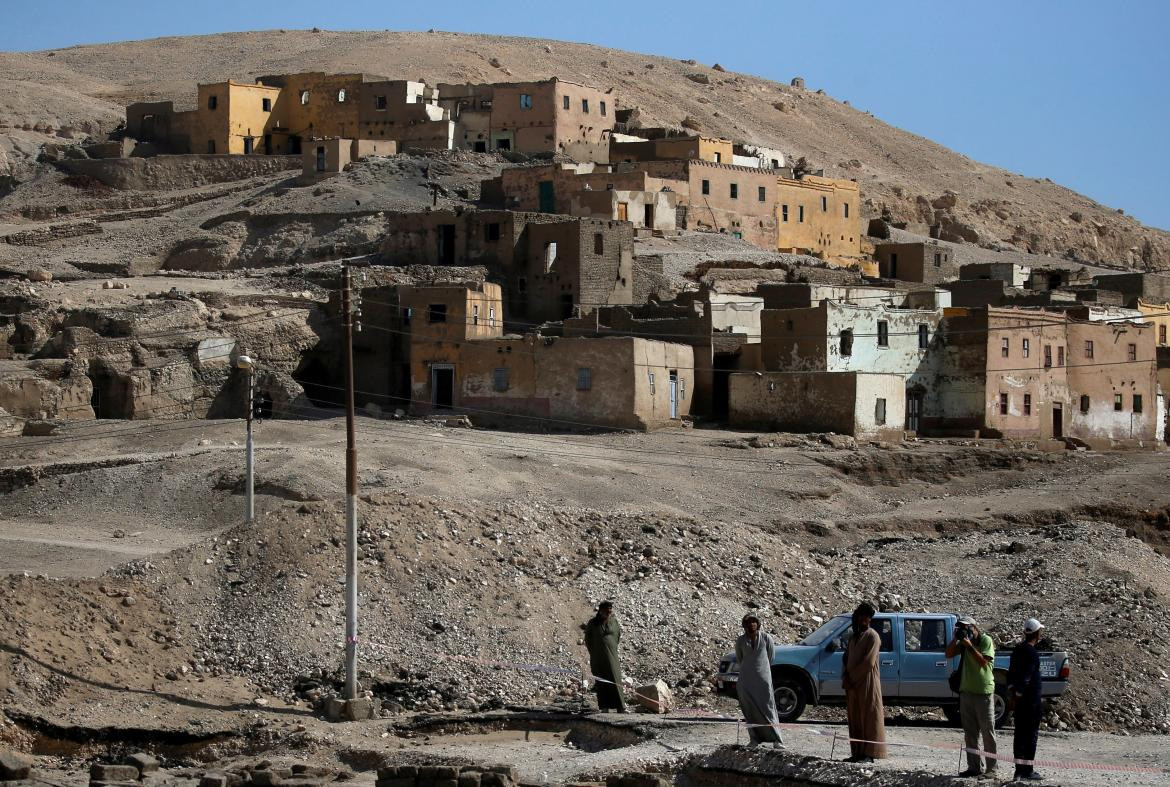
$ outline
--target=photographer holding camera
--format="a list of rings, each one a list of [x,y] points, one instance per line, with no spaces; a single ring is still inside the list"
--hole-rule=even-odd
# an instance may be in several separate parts
[[[969,616],[961,616],[955,626],[953,639],[946,649],[947,659],[960,655],[959,707],[964,735],[964,745],[967,750],[967,770],[959,775],[965,777],[981,775],[981,757],[973,752],[981,735],[983,744],[983,750],[991,754],[996,754],[996,739],[994,729],[994,710],[993,699],[995,684],[993,668],[995,652],[994,642],[989,636],[981,632],[975,620]],[[988,776],[995,775],[996,760],[988,756],[984,771]]]

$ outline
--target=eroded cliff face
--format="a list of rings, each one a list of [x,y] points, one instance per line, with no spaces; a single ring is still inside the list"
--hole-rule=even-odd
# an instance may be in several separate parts
[[[17,356],[0,362],[0,407],[10,420],[169,419],[238,417],[247,412],[246,375],[235,367],[236,358],[247,351],[261,361],[256,371],[256,393],[273,415],[282,415],[310,405],[295,377],[307,356],[335,340],[334,321],[327,317],[325,304],[310,299],[260,295],[228,296],[207,293],[200,297],[171,290],[130,305],[69,306],[37,300],[25,304],[12,323],[0,330],[9,354]]]

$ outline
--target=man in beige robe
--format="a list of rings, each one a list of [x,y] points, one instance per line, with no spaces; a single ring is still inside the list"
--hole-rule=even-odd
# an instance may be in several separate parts
[[[884,716],[879,659],[881,643],[880,636],[870,626],[875,610],[870,604],[862,603],[853,614],[853,633],[843,656],[843,685],[845,689],[848,723],[852,755],[847,762],[871,762],[875,759],[883,759],[888,755],[885,743]]]

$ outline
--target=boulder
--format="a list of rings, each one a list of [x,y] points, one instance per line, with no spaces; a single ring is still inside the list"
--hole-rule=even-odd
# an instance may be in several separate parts
[[[672,708],[674,703],[672,692],[664,681],[660,680],[653,683],[637,688],[634,702],[642,708],[650,712],[662,714],[669,712]]]
[[[0,749],[0,781],[17,781],[29,778],[32,768],[32,764],[30,760],[11,751]]]
[[[53,275],[50,271],[40,268],[28,270],[27,277],[30,281],[39,282],[47,282],[52,280]]]
[[[686,78],[691,81],[696,83],[706,85],[710,84],[710,78],[704,73],[692,73],[686,75]]]

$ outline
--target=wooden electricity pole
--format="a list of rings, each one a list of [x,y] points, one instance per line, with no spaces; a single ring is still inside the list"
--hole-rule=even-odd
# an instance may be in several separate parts
[[[356,506],[357,484],[357,461],[355,425],[353,350],[353,338],[355,318],[352,301],[352,278],[349,266],[345,265],[342,270],[342,283],[341,294],[344,331],[344,351],[346,374],[346,419],[347,445],[345,454],[346,466],[346,591],[345,700],[356,700],[358,691],[357,680],[357,517]]]

